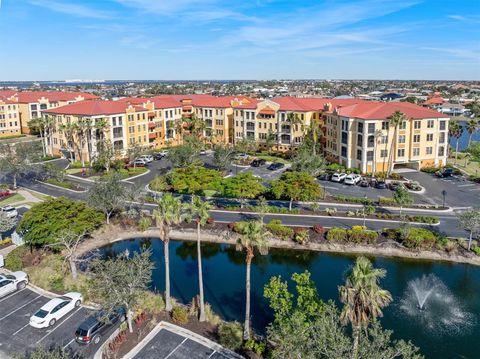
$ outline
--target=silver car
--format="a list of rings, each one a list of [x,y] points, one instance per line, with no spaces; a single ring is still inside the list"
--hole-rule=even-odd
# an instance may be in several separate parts
[[[25,288],[29,281],[28,276],[25,272],[18,271],[10,274],[6,274],[0,275],[0,298],[18,290]]]
[[[15,218],[18,216],[18,212],[16,208],[12,206],[3,206],[5,207],[0,207],[0,212],[4,212],[7,216],[11,218]]]

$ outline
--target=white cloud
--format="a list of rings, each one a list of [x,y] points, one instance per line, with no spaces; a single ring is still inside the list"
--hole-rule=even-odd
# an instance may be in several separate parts
[[[93,18],[100,19],[106,19],[111,18],[112,14],[97,10],[83,5],[70,3],[61,1],[51,0],[29,0],[30,4],[48,9],[57,12],[71,15],[79,17]]]

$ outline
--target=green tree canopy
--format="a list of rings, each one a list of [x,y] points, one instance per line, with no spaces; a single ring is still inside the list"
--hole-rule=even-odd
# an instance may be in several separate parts
[[[290,210],[292,207],[292,201],[312,201],[318,198],[322,195],[322,190],[318,184],[314,180],[314,178],[307,173],[303,172],[284,172],[279,180],[270,181],[271,190],[272,194],[278,199],[285,199],[290,200]]]
[[[199,161],[198,157],[201,149],[202,144],[201,144],[197,137],[191,136],[186,136],[184,139],[184,144],[171,148],[168,155],[168,160],[172,163],[173,167],[180,168],[190,166],[194,164]]]
[[[54,244],[59,234],[67,229],[76,234],[90,233],[102,225],[102,214],[92,208],[87,206],[85,202],[73,200],[63,197],[57,198],[50,198],[40,203],[36,204],[28,211],[23,216],[17,228],[17,232],[22,235],[26,244],[32,247]]]
[[[261,178],[255,177],[251,171],[248,171],[237,174],[236,176],[225,178],[223,181],[223,194],[225,197],[238,198],[242,200],[247,199],[252,199],[257,197],[262,194],[265,190],[265,188],[262,184]],[[243,207],[243,201],[242,204]]]
[[[14,187],[17,187],[17,178],[35,168],[34,167],[33,163],[41,157],[41,144],[38,142],[21,142],[16,144],[10,143],[0,145],[0,171],[7,175],[12,176]]]
[[[170,172],[166,177],[166,181],[173,191],[180,193],[204,195],[206,190],[220,190],[221,188],[222,176],[220,172],[216,170],[197,166],[187,166],[189,167],[177,168]]]
[[[231,147],[228,147],[222,144],[217,144],[214,148],[214,163],[217,168],[222,171],[224,171],[228,170],[231,164],[235,150]]]

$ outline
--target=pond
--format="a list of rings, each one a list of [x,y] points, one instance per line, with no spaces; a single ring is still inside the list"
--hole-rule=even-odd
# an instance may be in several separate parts
[[[374,265],[387,270],[387,276],[380,284],[392,293],[394,300],[390,306],[384,310],[383,326],[395,331],[395,337],[410,340],[429,358],[478,358],[478,342],[480,330],[480,268],[468,265],[439,262],[404,260],[379,257],[371,257]],[[273,275],[281,275],[283,279],[289,279],[294,272],[310,271],[318,289],[319,294],[324,300],[333,299],[338,303],[338,286],[343,283],[345,271],[354,263],[355,256],[292,250],[271,249],[267,256],[255,255],[252,267],[252,324],[259,333],[263,331],[272,318],[263,294],[263,287]],[[205,300],[212,305],[213,309],[225,319],[243,322],[245,290],[245,268],[244,253],[236,251],[234,246],[215,244],[202,244]],[[187,304],[198,292],[196,253],[196,242],[171,241],[170,246],[172,295]],[[139,238],[115,243],[100,250],[103,255],[111,256],[126,250],[132,253],[144,246],[151,248],[156,268],[153,274],[152,290],[164,291],[164,276],[163,243],[157,238]],[[423,306],[424,310],[419,310],[417,306]]]

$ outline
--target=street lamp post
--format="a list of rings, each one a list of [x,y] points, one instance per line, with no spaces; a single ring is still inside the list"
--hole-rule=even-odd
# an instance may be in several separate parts
[[[443,208],[445,208],[445,204],[447,192],[446,190],[442,190],[443,202]]]

